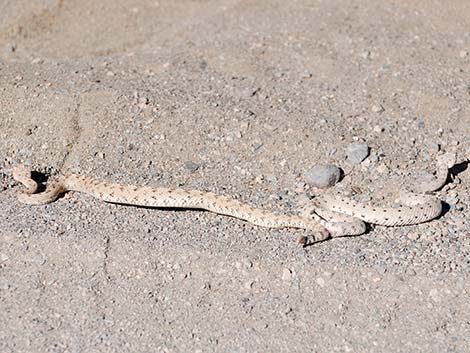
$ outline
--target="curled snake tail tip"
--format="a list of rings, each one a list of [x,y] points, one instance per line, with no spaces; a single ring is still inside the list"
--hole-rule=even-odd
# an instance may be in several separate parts
[[[298,240],[298,244],[302,246],[302,247],[306,247],[308,245],[309,241],[308,237],[306,236],[301,236]]]

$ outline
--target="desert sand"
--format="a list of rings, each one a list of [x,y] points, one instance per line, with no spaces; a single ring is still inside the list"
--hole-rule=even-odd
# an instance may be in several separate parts
[[[470,352],[470,173],[466,159],[470,154],[470,4],[469,0],[441,1],[305,0],[289,1],[193,0],[163,1],[129,0],[2,0],[0,4],[0,352]],[[437,156],[451,149],[457,150],[461,159],[446,187],[435,194],[445,202],[446,210],[440,218],[424,224],[404,227],[371,227],[366,235],[334,239],[302,248],[297,241],[307,231],[259,228],[237,219],[205,212],[150,209],[103,203],[84,194],[70,193],[53,203],[35,207],[19,203],[16,197],[22,187],[11,178],[10,169],[16,163],[26,163],[46,176],[72,171],[112,182],[214,191],[272,211],[295,214],[318,190],[310,186],[304,175],[316,164],[335,164],[345,172],[336,188],[357,200],[389,204],[399,189],[423,170],[431,172]],[[348,145],[360,143],[371,148],[367,159],[355,164],[347,156]]]

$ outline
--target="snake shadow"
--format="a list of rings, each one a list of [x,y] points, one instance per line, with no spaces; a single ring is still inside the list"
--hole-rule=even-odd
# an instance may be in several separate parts
[[[447,180],[444,186],[453,181],[454,178],[469,168],[469,162],[468,160],[457,164],[450,168]],[[441,214],[435,219],[439,219],[443,217],[447,213],[450,211],[450,205],[444,201],[440,201],[442,202],[442,210]]]
[[[46,185],[49,179],[52,179],[44,173],[36,171],[32,171],[31,174],[31,179],[32,179],[37,183],[38,187],[37,192],[35,193],[40,193],[45,191],[46,189]]]
[[[450,177],[454,177],[468,169],[468,166],[470,162],[468,160],[457,164],[456,164],[452,167],[449,170]]]

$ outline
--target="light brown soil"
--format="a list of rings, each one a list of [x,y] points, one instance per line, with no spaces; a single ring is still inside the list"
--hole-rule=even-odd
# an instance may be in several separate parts
[[[70,193],[50,206],[32,207],[18,203],[15,196],[20,188],[9,176],[8,167],[22,161],[49,175],[70,170],[111,181],[141,185],[174,186],[219,192],[275,211],[295,213],[312,192],[302,175],[316,163],[334,163],[347,173],[337,187],[363,201],[371,196],[383,203],[420,169],[430,170],[437,154],[456,147],[463,162],[470,152],[470,1],[443,1],[303,0],[293,1],[187,0],[170,1],[6,0],[0,4],[0,352],[468,352],[470,348],[470,175],[467,162],[452,170],[456,178],[437,194],[448,206],[442,218],[417,226],[396,228],[374,227],[365,236],[332,240],[304,248],[295,243],[304,231],[261,229],[236,219],[200,212],[145,209],[105,204],[84,195]],[[351,165],[344,155],[347,145],[363,141],[372,149],[369,157],[359,165]]]

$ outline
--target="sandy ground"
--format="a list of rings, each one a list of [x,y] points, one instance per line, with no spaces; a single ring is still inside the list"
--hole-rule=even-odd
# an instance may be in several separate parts
[[[107,204],[74,192],[51,204],[37,208],[20,204],[15,196],[21,187],[11,179],[8,169],[16,162],[26,163],[49,176],[69,170],[111,181],[141,185],[174,186],[214,191],[269,209],[293,214],[314,191],[306,182],[303,174],[316,164],[334,163],[347,173],[337,187],[358,199],[385,202],[420,169],[432,170],[436,155],[452,148],[470,155],[470,4],[469,0],[441,1],[305,0],[289,1],[191,0],[169,1],[119,0],[2,0],[0,6],[0,352],[470,352],[470,175],[467,162],[452,170],[455,178],[438,195],[448,207],[443,217],[422,225],[397,228],[373,227],[363,236],[336,239],[304,248],[296,243],[304,231],[263,229],[232,218],[201,212],[144,209]],[[370,156],[359,165],[352,165],[345,156],[347,146],[358,141],[370,146]]]

